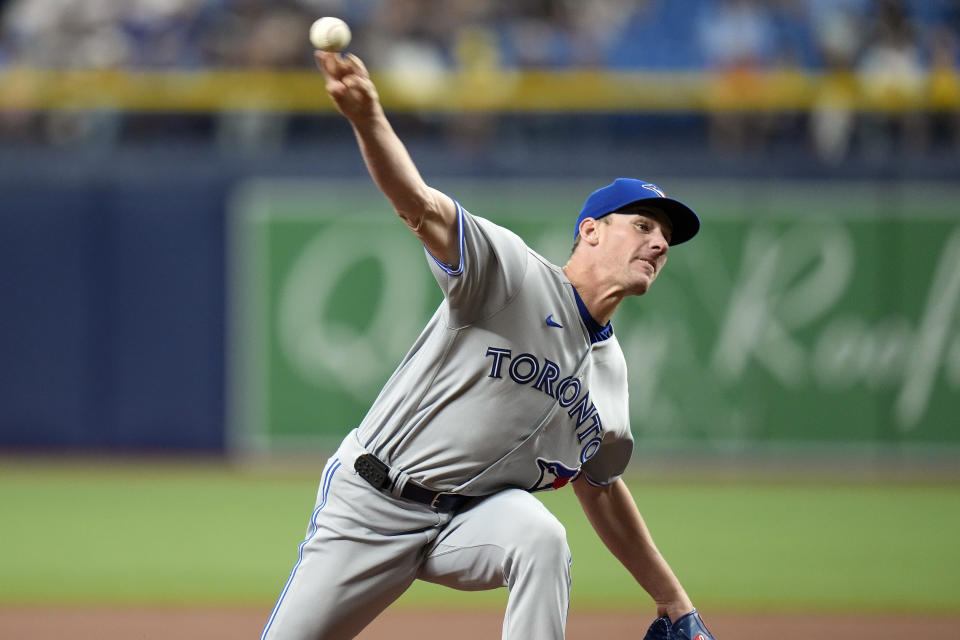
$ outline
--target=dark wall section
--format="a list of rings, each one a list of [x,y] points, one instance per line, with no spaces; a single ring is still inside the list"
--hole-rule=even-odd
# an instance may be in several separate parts
[[[60,186],[54,179],[3,184],[0,194],[0,296],[0,447],[219,450],[224,442],[223,373],[224,347],[224,208],[226,185],[214,180],[185,181],[182,177],[172,180],[98,180]]]

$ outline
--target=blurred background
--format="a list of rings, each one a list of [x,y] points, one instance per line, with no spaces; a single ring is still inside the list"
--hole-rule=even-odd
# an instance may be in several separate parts
[[[458,198],[473,212],[513,225],[554,262],[566,260],[568,227],[587,193],[621,175],[647,178],[700,211],[706,224],[702,240],[676,256],[673,283],[624,311],[617,327],[628,350],[658,375],[634,382],[632,405],[638,432],[651,447],[733,454],[761,445],[851,444],[848,453],[956,455],[960,378],[958,178],[960,167],[960,3],[948,0],[689,0],[506,1],[10,0],[0,3],[0,268],[5,275],[0,396],[0,446],[17,450],[156,450],[219,453],[333,442],[359,419],[439,297],[367,176],[347,123],[332,110],[305,34],[316,15],[342,15],[354,28],[351,46],[369,65],[394,123],[428,181]],[[356,239],[345,226],[360,220],[375,225],[376,243]],[[408,311],[389,319],[382,310],[400,306]]]
[[[422,256],[368,177],[348,124],[332,109],[306,35],[318,15],[342,16],[354,30],[349,50],[367,61],[391,120],[427,181],[480,215],[507,225],[555,263],[567,260],[576,214],[588,193],[620,176],[644,177],[699,211],[704,229],[696,241],[675,250],[657,288],[624,305],[613,322],[632,371],[630,406],[637,444],[634,462],[670,552],[701,602],[736,609],[960,611],[956,511],[960,447],[960,2],[953,0],[447,0],[0,0],[0,494],[19,516],[4,517],[0,602],[240,602],[266,608],[280,588],[310,507],[324,456],[361,417],[440,299]],[[102,520],[70,531],[88,564],[48,564],[63,522],[92,515]],[[158,536],[164,549],[116,555],[124,542]],[[711,514],[709,541],[683,524],[689,513]],[[598,606],[624,603],[599,587],[581,595]],[[733,490],[716,484],[717,473],[749,478]],[[281,461],[265,478],[240,464]],[[200,551],[187,565],[176,541]],[[620,586],[615,566],[597,584]],[[98,558],[113,554],[120,564],[108,572]],[[252,524],[245,513],[274,513]],[[749,538],[753,557],[736,554]],[[788,557],[798,566],[771,571]]]

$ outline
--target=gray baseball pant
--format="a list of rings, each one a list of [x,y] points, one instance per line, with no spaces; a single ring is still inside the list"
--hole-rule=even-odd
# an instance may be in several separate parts
[[[418,578],[462,590],[484,590],[507,586],[510,591],[502,631],[503,640],[563,640],[571,585],[570,554],[563,525],[535,498],[524,490],[510,489],[473,501],[457,514],[436,513],[429,507],[376,491],[353,470],[353,462],[363,451],[352,432],[325,468],[306,538],[300,545],[298,559],[262,633],[261,640],[347,640],[354,637]]]

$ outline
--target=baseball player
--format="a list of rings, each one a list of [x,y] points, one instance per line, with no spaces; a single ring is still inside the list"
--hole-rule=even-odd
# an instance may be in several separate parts
[[[516,234],[467,212],[458,202],[426,185],[386,118],[365,66],[356,56],[316,52],[329,94],[352,126],[370,174],[403,221],[425,247],[427,262],[445,298],[358,426],[348,434],[323,471],[315,508],[293,569],[263,630],[262,640],[351,639],[418,578],[464,590],[509,588],[502,638],[513,640],[558,640],[564,637],[571,585],[571,559],[563,526],[531,493],[571,484],[597,534],[656,602],[658,616],[647,637],[665,640],[711,638],[684,590],[658,551],[621,476],[631,456],[626,363],[609,320],[624,297],[645,294],[664,266],[669,247],[689,240],[700,228],[696,214],[649,182],[621,178],[589,195],[575,224],[575,249],[565,267],[555,266],[526,246]]]

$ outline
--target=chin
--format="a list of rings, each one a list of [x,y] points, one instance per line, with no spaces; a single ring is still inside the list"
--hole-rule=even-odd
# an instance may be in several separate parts
[[[640,296],[645,294],[650,288],[652,284],[652,281],[643,281],[635,283],[631,290],[631,295]]]
[[[631,295],[643,295],[650,289],[656,279],[656,274],[644,270],[633,273],[632,283],[630,287]]]

